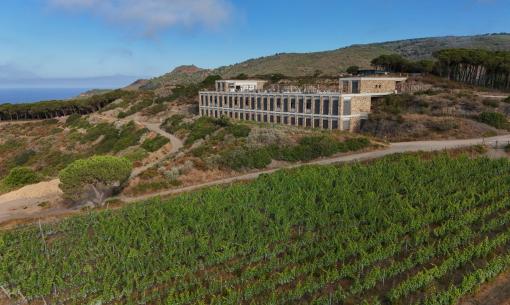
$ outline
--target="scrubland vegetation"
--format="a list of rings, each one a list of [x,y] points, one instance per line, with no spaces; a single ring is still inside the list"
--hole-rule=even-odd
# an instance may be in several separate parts
[[[510,204],[508,197],[510,163],[506,160],[473,159],[462,157],[455,159],[440,155],[426,161],[412,156],[395,156],[365,165],[307,167],[263,176],[251,183],[210,189],[169,199],[138,204],[116,211],[95,212],[53,224],[22,228],[0,234],[0,283],[15,299],[22,293],[30,303],[84,304],[96,303],[195,304],[327,304],[334,303],[357,304],[454,304],[458,299],[505,270],[510,264],[509,242]]]

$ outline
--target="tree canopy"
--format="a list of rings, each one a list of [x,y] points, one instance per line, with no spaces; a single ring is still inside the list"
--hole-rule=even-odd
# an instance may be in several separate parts
[[[446,49],[434,53],[434,56],[437,60],[437,70],[440,76],[457,81],[485,87],[501,89],[506,89],[510,88],[510,52],[492,51],[477,49]]]
[[[71,202],[80,204],[91,203],[95,205],[102,205],[108,196],[120,191],[129,178],[132,171],[132,164],[128,159],[109,156],[95,156],[88,159],[77,160],[69,165],[60,172],[60,187],[64,193],[64,197]]]

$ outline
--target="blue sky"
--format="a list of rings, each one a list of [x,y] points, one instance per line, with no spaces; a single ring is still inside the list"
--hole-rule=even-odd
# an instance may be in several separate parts
[[[356,43],[364,43],[433,36],[482,34],[496,32],[510,32],[510,0],[359,0],[355,1],[327,0],[118,0],[2,0],[0,6],[0,85],[7,86],[17,82],[29,86],[36,80],[44,79],[48,87],[65,79],[95,80],[99,76],[104,86],[116,86],[137,77],[152,77],[165,73],[182,64],[193,64],[207,68],[240,62],[246,59],[282,52],[302,52],[334,49]]]

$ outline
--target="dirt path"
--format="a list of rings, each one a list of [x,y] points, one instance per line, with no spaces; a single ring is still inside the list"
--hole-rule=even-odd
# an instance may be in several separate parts
[[[306,165],[328,165],[332,164],[375,159],[394,154],[401,153],[423,151],[438,151],[442,150],[473,146],[482,144],[501,147],[503,145],[510,144],[510,135],[505,135],[489,138],[470,139],[462,140],[430,141],[403,142],[401,143],[392,143],[385,149],[324,159],[317,160],[306,163],[300,163],[269,170],[265,170],[234,177],[218,180],[196,185],[145,195],[134,197],[119,197],[122,201],[129,202],[141,201],[152,198],[156,196],[167,196],[185,192],[188,192],[207,187],[231,183],[240,181],[253,180],[263,174],[269,174],[282,169],[288,169],[300,167]]]
[[[0,223],[13,219],[24,217],[28,217],[39,216],[42,212],[56,209],[50,207],[50,203],[54,204],[59,202],[62,193],[58,186],[60,181],[57,179],[47,182],[42,182],[37,184],[26,186],[18,190],[0,196]]]
[[[447,149],[451,149],[483,144],[495,146],[496,144],[500,147],[510,142],[510,135],[496,136],[498,137],[460,140],[432,141],[425,141],[394,143],[383,149],[374,151],[322,159],[306,163],[300,163],[269,170],[265,170],[229,178],[213,181],[206,183],[154,193],[146,195],[134,197],[126,197],[122,196],[116,198],[128,203],[141,201],[159,196],[167,196],[181,193],[188,192],[207,187],[234,183],[240,181],[253,180],[263,174],[268,174],[283,169],[288,169],[308,165],[326,165],[347,162],[370,160],[379,158],[393,154],[400,153],[423,151],[438,151]],[[43,217],[54,216],[51,208],[44,211],[43,215],[36,214],[39,210],[34,207],[44,199],[40,198],[33,198],[17,197],[17,203],[20,204],[19,209],[13,210],[6,209],[0,210],[2,216],[0,223],[10,220],[21,219],[30,219],[38,217]],[[59,207],[55,209],[55,214],[75,213],[77,211],[70,209],[66,210]],[[52,189],[48,187],[48,191],[59,192],[58,187],[58,182],[54,180],[52,182]],[[36,210],[24,209],[28,202]],[[0,207],[4,205],[7,201],[2,201],[0,196]],[[150,123],[149,127],[153,127],[154,123]],[[9,195],[14,196],[10,193],[3,196]]]

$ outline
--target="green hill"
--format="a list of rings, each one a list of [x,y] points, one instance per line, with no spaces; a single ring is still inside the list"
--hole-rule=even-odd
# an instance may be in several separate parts
[[[325,75],[337,75],[344,72],[350,66],[355,65],[368,68],[372,59],[381,55],[397,53],[414,60],[432,58],[433,52],[447,48],[477,48],[493,50],[503,50],[510,51],[510,34],[506,33],[471,36],[455,36],[424,38],[360,45],[355,45],[330,51],[307,53],[282,53],[248,60],[244,62],[209,70],[198,68],[194,66],[182,66],[167,74],[149,81],[145,88],[156,88],[162,86],[168,86],[193,83],[203,80],[207,75],[218,74],[225,78],[234,77],[240,74],[245,74],[249,76],[280,73],[289,76],[301,76],[312,75],[319,71]]]

